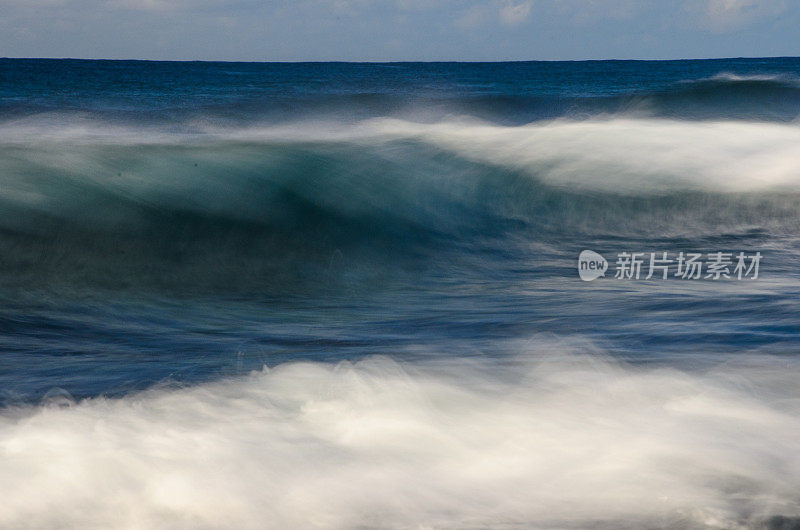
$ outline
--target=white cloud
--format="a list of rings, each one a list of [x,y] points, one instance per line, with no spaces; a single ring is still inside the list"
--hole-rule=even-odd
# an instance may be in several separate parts
[[[125,9],[148,11],[160,11],[174,9],[177,7],[174,2],[171,2],[167,0],[116,0],[110,3],[112,6]]]
[[[461,29],[472,29],[482,24],[487,19],[487,10],[485,5],[476,5],[471,7],[461,14],[454,22],[454,26]]]
[[[784,0],[706,0],[705,13],[707,25],[714,31],[724,31],[736,28],[759,18],[778,15],[784,11],[786,7]]]
[[[526,21],[530,13],[532,6],[532,1],[528,0],[520,3],[507,3],[500,11],[499,15],[502,22],[507,25],[517,25]]]

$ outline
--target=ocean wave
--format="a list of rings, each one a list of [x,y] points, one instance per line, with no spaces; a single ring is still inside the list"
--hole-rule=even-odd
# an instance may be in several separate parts
[[[252,284],[293,275],[311,276],[329,268],[331,257],[338,253],[392,262],[454,250],[473,252],[485,244],[510,248],[517,241],[585,236],[632,235],[714,235],[763,230],[790,232],[797,227],[796,211],[800,197],[800,128],[793,125],[734,122],[691,122],[611,118],[605,120],[557,121],[512,127],[469,121],[428,124],[388,119],[370,120],[356,124],[312,123],[230,129],[197,125],[194,132],[105,127],[95,122],[67,127],[31,123],[13,128],[0,146],[0,205],[0,266],[8,277],[43,274],[66,278],[102,276],[113,283],[123,279],[195,283],[253,276]]]
[[[706,370],[631,366],[604,358],[599,351],[585,357],[579,348],[546,341],[515,360],[487,364],[454,359],[415,365],[376,357],[353,364],[291,363],[236,379],[182,389],[157,389],[119,399],[94,398],[75,403],[62,396],[35,408],[5,409],[0,416],[0,479],[6,487],[0,510],[0,526],[18,528],[166,528],[191,526],[221,528],[453,528],[643,528],[780,528],[800,516],[797,460],[800,411],[793,359],[745,356]]]
[[[766,121],[792,122],[800,115],[800,79],[786,74],[765,74],[739,75],[731,73],[721,73],[710,77],[679,82],[663,89],[626,96],[627,102],[623,108],[656,116],[699,120],[714,119],[726,120],[743,119]]]
[[[796,75],[786,74],[738,74],[731,72],[721,72],[713,76],[699,80],[685,81],[688,83],[704,83],[710,81],[717,81],[733,83],[760,83],[800,87],[800,79]]]
[[[387,118],[366,120],[352,124],[333,121],[303,121],[290,124],[229,128],[195,121],[178,130],[113,126],[91,120],[81,123],[45,120],[22,121],[2,129],[4,134],[0,149],[5,150],[4,179],[11,181],[37,165],[46,171],[83,172],[85,179],[111,184],[114,171],[104,171],[104,167],[122,167],[141,173],[135,181],[142,186],[159,182],[168,187],[171,179],[149,176],[134,164],[172,160],[176,165],[213,148],[220,169],[270,163],[278,157],[280,148],[293,152],[318,149],[383,149],[384,156],[402,142],[416,142],[455,153],[468,160],[522,170],[550,185],[628,195],[687,190],[717,192],[800,191],[800,172],[795,164],[800,136],[799,125],[732,121],[688,121],[607,116],[601,119],[548,121],[516,126],[502,126],[470,119],[425,123]],[[189,165],[180,173],[191,173],[194,165]]]

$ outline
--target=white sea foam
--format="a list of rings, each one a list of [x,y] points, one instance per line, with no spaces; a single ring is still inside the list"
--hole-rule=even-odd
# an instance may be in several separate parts
[[[787,74],[759,74],[743,75],[730,72],[722,72],[708,78],[696,80],[688,80],[684,83],[700,83],[712,81],[745,82],[772,82],[790,85],[800,86],[800,79],[793,75]]]
[[[524,172],[553,186],[628,194],[692,190],[721,192],[800,191],[800,127],[796,124],[737,121],[691,121],[613,117],[581,121],[561,120],[517,126],[504,126],[468,120],[455,120],[426,124],[397,119],[374,119],[354,124],[305,122],[257,127],[224,128],[203,123],[188,124],[179,132],[150,128],[110,126],[93,122],[66,125],[51,117],[47,120],[27,119],[5,125],[2,129],[5,144],[21,144],[44,149],[51,160],[54,145],[69,160],[79,155],[64,147],[64,143],[87,144],[152,144],[189,146],[213,142],[287,142],[379,144],[395,140],[412,140],[430,144],[466,158]],[[34,161],[40,158],[33,149],[31,156]]]
[[[800,191],[800,127],[793,124],[742,122],[698,122],[645,119],[610,119],[582,121],[562,121],[513,127],[478,124],[443,124],[423,125],[397,121],[385,121],[374,126],[385,133],[420,138],[469,158],[527,172],[547,183],[555,186],[630,194],[684,190],[700,190],[718,192],[747,192],[785,189]]]
[[[120,399],[91,399],[64,408],[64,403],[32,409],[6,410],[0,417],[0,528],[423,528],[748,527],[773,515],[800,516],[800,397],[796,362],[756,356],[707,371],[625,366],[602,357],[577,355],[563,350],[561,354],[526,354],[508,366],[453,360],[436,364],[404,365],[379,357],[354,364],[296,363],[218,383],[176,390],[157,390]]]

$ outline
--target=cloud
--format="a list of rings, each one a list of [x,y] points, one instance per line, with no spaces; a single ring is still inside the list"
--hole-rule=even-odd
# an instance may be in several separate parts
[[[154,11],[177,10],[180,6],[166,0],[115,0],[109,4],[117,8],[146,11]]]
[[[454,22],[454,26],[461,29],[472,29],[477,27],[485,21],[487,17],[487,10],[485,5],[476,5],[471,7],[461,14]]]
[[[511,26],[520,24],[526,21],[530,13],[532,6],[532,1],[528,0],[520,3],[508,3],[501,9],[499,14],[501,22],[507,25]]]
[[[706,26],[715,31],[727,31],[740,27],[757,19],[780,15],[786,8],[784,0],[707,0],[705,7]]]
[[[0,47],[10,56],[58,56],[169,59],[315,60],[439,60],[544,59],[716,57],[797,54],[795,29],[800,23],[799,0],[245,0],[0,0]],[[741,31],[759,24],[772,26],[742,39]]]

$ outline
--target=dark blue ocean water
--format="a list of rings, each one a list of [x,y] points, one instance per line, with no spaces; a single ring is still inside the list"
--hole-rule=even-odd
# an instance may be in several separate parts
[[[156,121],[164,125],[191,118],[250,123],[254,120],[329,117],[339,120],[402,114],[422,120],[438,119],[456,112],[500,122],[525,123],[538,118],[582,117],[603,112],[620,112],[643,106],[654,115],[791,120],[797,116],[798,95],[792,79],[798,73],[799,58],[702,60],[472,63],[232,63],[0,59],[0,96],[4,117],[21,117],[45,112],[72,113],[89,112],[104,119],[128,122]],[[749,77],[736,84],[718,74]]]
[[[798,343],[797,153],[795,120],[800,112],[800,58],[648,62],[631,61],[496,63],[290,64],[0,59],[0,398],[5,403],[36,401],[56,387],[74,396],[117,395],[163,382],[194,383],[295,359],[339,360],[383,353],[401,358],[432,355],[500,356],[536,334],[590,338],[615,354],[634,359],[754,351],[793,355]],[[578,280],[576,255],[585,248],[606,252],[763,251],[762,276],[756,282]]]

